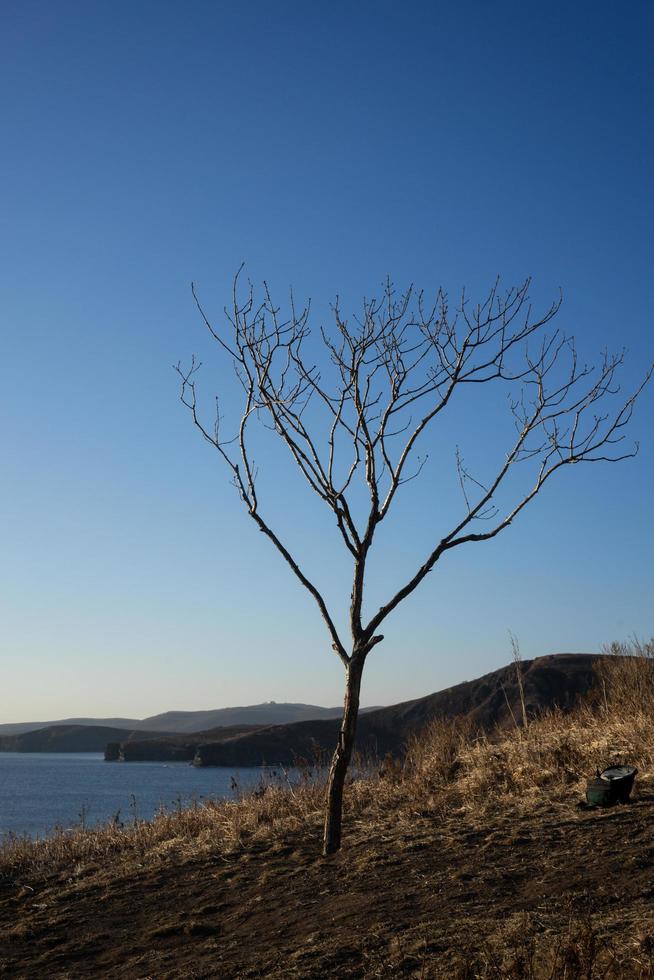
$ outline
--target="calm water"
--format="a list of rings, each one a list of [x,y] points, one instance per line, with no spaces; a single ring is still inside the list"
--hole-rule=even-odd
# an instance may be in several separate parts
[[[186,763],[141,762],[137,763],[106,763],[101,753],[0,753],[0,838],[10,832],[42,837],[57,826],[65,828],[79,826],[83,818],[88,826],[113,819],[118,812],[125,823],[137,817],[148,820],[162,805],[168,809],[212,798],[233,798],[232,777],[242,789],[257,786],[264,772],[259,768],[195,768]]]

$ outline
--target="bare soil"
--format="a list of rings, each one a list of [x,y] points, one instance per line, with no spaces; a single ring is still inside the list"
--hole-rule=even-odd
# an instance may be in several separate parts
[[[121,872],[111,866],[70,868],[53,874],[0,879],[0,976],[20,978],[216,978],[423,977],[527,976],[527,966],[504,972],[498,964],[503,951],[533,941],[540,951],[535,961],[546,963],[569,934],[587,924],[594,949],[638,947],[639,973],[633,965],[620,973],[615,958],[613,972],[569,972],[565,976],[653,976],[651,950],[654,933],[654,793],[645,792],[630,804],[605,811],[580,809],[572,797],[568,803],[541,803],[528,811],[506,807],[489,818],[462,812],[416,812],[409,822],[390,813],[375,822],[348,822],[343,852],[330,860],[320,857],[319,829],[251,846],[241,852],[181,862],[177,860]],[[487,973],[475,972],[474,963],[484,962]]]

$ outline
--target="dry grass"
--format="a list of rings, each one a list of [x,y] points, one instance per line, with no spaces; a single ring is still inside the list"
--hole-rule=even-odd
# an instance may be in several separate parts
[[[638,766],[640,783],[654,777],[654,643],[613,644],[598,669],[597,692],[570,714],[552,711],[524,727],[501,733],[482,734],[459,722],[434,721],[408,746],[404,764],[386,762],[350,779],[346,797],[347,818],[365,822],[393,812],[400,823],[417,810],[459,809],[480,812],[514,803],[528,808],[541,799],[560,800],[583,794],[586,779],[604,765],[625,761]],[[128,873],[131,866],[237,851],[305,827],[316,831],[323,817],[324,775],[308,768],[298,785],[285,778],[269,783],[235,801],[208,802],[160,814],[154,820],[57,833],[42,841],[12,837],[0,844],[0,875],[39,873],[69,867],[81,875],[88,866],[111,866],[117,874]]]
[[[460,806],[482,809],[504,805],[510,797],[528,805],[537,798],[560,799],[584,792],[586,779],[608,764],[628,763],[638,766],[641,782],[654,778],[654,640],[644,644],[635,640],[627,644],[613,644],[606,652],[611,655],[598,663],[598,682],[595,690],[572,712],[551,711],[521,728],[501,733],[477,733],[458,723],[433,722],[422,735],[411,744],[405,769],[405,790],[413,782],[414,792],[429,789],[435,796],[447,786],[449,798]]]
[[[647,933],[614,937],[610,943],[596,932],[591,916],[571,911],[567,930],[554,941],[539,934],[537,924],[529,913],[520,914],[506,924],[501,938],[486,944],[484,949],[474,956],[462,957],[453,974],[453,980],[651,980],[654,976],[654,939]]]
[[[654,710],[654,638],[644,642],[635,637],[626,643],[615,642],[603,648],[603,652],[606,656],[598,662],[596,670],[598,681],[598,698],[601,692],[601,702],[605,710],[622,711],[629,714]]]
[[[626,716],[612,710],[597,712],[585,704],[571,715],[553,711],[531,723],[529,727],[498,738],[484,733],[472,737],[460,731],[445,732],[441,726],[433,725],[425,739],[414,747],[411,758],[416,785],[432,786],[434,791],[448,783],[461,806],[473,806],[477,809],[501,805],[508,797],[519,798],[527,804],[536,797],[562,798],[583,791],[586,779],[598,769],[614,763],[628,762],[637,766],[641,772],[641,780],[654,770],[654,715],[643,710]]]
[[[181,861],[211,853],[227,853],[244,848],[261,838],[270,839],[281,833],[320,818],[324,789],[319,779],[307,778],[294,786],[287,782],[265,782],[256,790],[234,801],[211,801],[160,813],[151,821],[135,820],[125,825],[114,823],[94,828],[81,828],[70,831],[59,830],[45,839],[36,841],[22,837],[10,836],[0,846],[0,874],[35,873],[69,867],[82,874],[89,865],[111,865],[118,874],[127,872],[136,864]]]
[[[0,876],[38,875],[68,868],[73,874],[82,875],[101,866],[117,875],[130,874],[132,870],[160,863],[180,862],[217,854],[230,854],[254,847],[259,843],[279,840],[303,828],[316,832],[323,820],[326,781],[325,771],[306,768],[298,781],[287,777],[283,772],[272,777],[263,776],[258,789],[238,795],[238,799],[201,802],[169,811],[163,810],[150,821],[135,819],[126,824],[115,822],[97,827],[57,830],[42,841],[11,835],[0,843]],[[350,814],[370,814],[382,804],[379,787],[384,786],[395,796],[400,789],[366,767],[367,776],[353,775],[348,786],[348,810]]]

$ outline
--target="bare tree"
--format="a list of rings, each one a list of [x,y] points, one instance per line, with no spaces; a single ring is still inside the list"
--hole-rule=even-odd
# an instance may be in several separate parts
[[[638,446],[624,447],[624,432],[638,396],[652,373],[651,367],[637,391],[616,405],[610,398],[620,392],[615,379],[625,354],[604,355],[595,368],[579,362],[573,339],[548,326],[559,310],[560,298],[542,316],[534,316],[528,297],[530,280],[501,293],[498,280],[482,303],[472,307],[464,292],[452,311],[446,293],[439,289],[432,302],[412,287],[398,295],[389,281],[378,299],[364,300],[360,315],[346,320],[337,299],[329,329],[320,328],[318,366],[309,354],[309,307],[298,310],[291,295],[288,315],[282,318],[265,282],[259,301],[251,284],[241,292],[236,274],[230,308],[226,308],[227,333],[218,330],[206,316],[193,286],[193,295],[205,325],[234,368],[245,398],[239,423],[224,437],[218,403],[213,424],[203,421],[196,396],[197,361],[176,368],[181,378],[181,398],[203,436],[221,455],[251,518],[269,539],[316,602],[346,674],[344,712],[329,774],[324,835],[324,854],[335,853],[340,848],[344,783],[355,740],[362,674],[367,657],[383,637],[379,630],[387,616],[417,587],[447,552],[464,544],[489,540],[508,527],[558,469],[581,462],[620,461],[636,454]],[[415,453],[421,436],[467,387],[494,383],[509,385],[514,435],[489,480],[474,478],[457,448],[453,463],[462,491],[462,512],[445,533],[433,541],[420,568],[366,621],[363,614],[364,586],[369,555],[378,526],[388,517],[399,489],[419,474],[426,460]],[[251,423],[258,420],[270,426],[282,441],[309,487],[333,513],[338,531],[353,563],[348,642],[341,638],[323,596],[261,512],[249,437]],[[363,521],[356,506],[357,480],[367,500]],[[529,481],[515,490],[516,467]],[[499,490],[513,494],[507,505]]]

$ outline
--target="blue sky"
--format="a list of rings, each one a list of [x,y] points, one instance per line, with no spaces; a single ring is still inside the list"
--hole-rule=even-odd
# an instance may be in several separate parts
[[[353,309],[385,279],[482,296],[498,273],[508,285],[532,274],[535,305],[565,293],[559,322],[590,360],[604,347],[629,349],[622,382],[633,388],[652,359],[653,9],[651,3],[279,3],[5,2],[0,17],[0,99],[3,124],[0,199],[0,433],[3,464],[0,485],[0,637],[2,721],[84,714],[141,716],[170,708],[201,708],[274,699],[333,704],[341,701],[342,671],[313,605],[244,512],[216,455],[197,437],[179,403],[173,363],[195,352],[207,360],[201,382],[207,395],[225,384],[225,369],[202,333],[190,292],[191,279],[217,319],[242,260],[255,283],[267,278],[276,296],[311,297],[318,325],[337,291]],[[524,656],[591,649],[634,632],[652,635],[653,386],[642,396],[630,433],[642,443],[638,459],[616,466],[571,467],[497,540],[452,552],[388,623],[367,667],[363,703],[388,703],[414,697],[493,669],[510,659],[508,628],[518,635]],[[349,598],[349,565],[327,517],[273,452],[260,478],[268,512],[341,615]],[[374,555],[371,597],[385,598],[424,555],[430,538],[441,530],[442,482],[453,455],[436,434],[438,452],[406,492]],[[493,458],[500,410],[493,404],[485,414],[465,409],[441,434]]]

